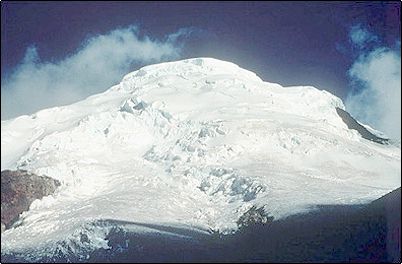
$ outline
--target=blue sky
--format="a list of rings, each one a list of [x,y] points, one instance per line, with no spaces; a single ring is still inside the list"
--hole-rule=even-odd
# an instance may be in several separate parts
[[[2,82],[2,119],[31,112],[53,105],[69,103],[96,92],[100,92],[119,81],[123,75],[144,65],[161,61],[168,61],[193,57],[212,57],[233,62],[256,73],[264,80],[285,85],[310,85],[327,90],[346,101],[363,100],[355,95],[370,86],[364,76],[350,70],[358,63],[369,62],[370,53],[382,48],[384,52],[396,52],[396,64],[400,63],[400,2],[200,2],[41,2],[2,2],[1,66]],[[75,76],[88,70],[84,81],[77,78],[71,84],[65,73]],[[59,87],[49,87],[50,79],[62,75]],[[364,119],[360,106],[350,103],[352,110]],[[102,71],[110,71],[109,77],[97,78]],[[26,87],[27,76],[31,76],[29,92]],[[27,93],[32,95],[29,101],[22,97]],[[112,62],[101,53],[113,58]],[[83,68],[83,59],[87,66]],[[391,58],[388,63],[395,63]]]

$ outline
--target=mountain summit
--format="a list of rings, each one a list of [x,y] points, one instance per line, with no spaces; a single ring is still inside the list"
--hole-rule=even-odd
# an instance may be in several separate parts
[[[341,100],[330,93],[308,86],[287,87],[263,81],[255,74],[231,63],[209,58],[197,58],[146,66],[125,76],[121,82],[104,92],[67,106],[56,107],[1,122],[1,169],[24,170],[58,180],[61,184],[55,195],[34,202],[28,211],[21,216],[21,223],[18,227],[7,230],[2,234],[2,251],[15,251],[41,247],[51,247],[63,241],[68,244],[95,247],[107,247],[106,236],[110,227],[98,222],[105,219],[140,223],[188,227],[202,230],[214,230],[225,233],[236,230],[239,219],[253,208],[258,212],[266,212],[266,218],[277,219],[314,209],[317,205],[367,203],[401,186],[400,147],[385,145],[365,139],[355,129],[349,129],[336,109],[346,110]],[[139,225],[133,231],[150,231],[146,227]]]

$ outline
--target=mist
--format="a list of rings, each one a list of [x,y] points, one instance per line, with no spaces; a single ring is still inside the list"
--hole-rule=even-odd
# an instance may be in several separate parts
[[[351,82],[353,88],[346,98],[345,104],[348,111],[360,121],[382,132],[387,136],[393,139],[401,140],[401,69],[400,42],[396,43],[394,48],[378,45],[379,39],[375,34],[359,26],[351,29],[350,36],[351,42],[356,45],[358,55],[348,72]]]
[[[182,37],[191,33],[189,29],[182,29],[166,36],[162,40],[154,39],[150,36],[141,36],[138,27],[134,26],[115,29],[103,35],[98,35],[83,41],[77,51],[56,62],[42,61],[37,49],[34,45],[26,49],[24,58],[1,83],[1,120],[7,119],[21,115],[32,113],[44,108],[72,103],[88,96],[102,91],[119,82],[124,75],[133,70],[133,65],[155,63],[178,58],[183,47],[186,38]]]

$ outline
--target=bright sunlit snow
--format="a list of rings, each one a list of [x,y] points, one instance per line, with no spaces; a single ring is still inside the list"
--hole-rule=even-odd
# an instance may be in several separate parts
[[[1,243],[2,251],[44,247],[62,240],[73,241],[82,233],[87,233],[92,247],[106,247],[108,243],[104,239],[107,228],[97,228],[89,224],[102,219],[112,219],[143,223],[153,223],[230,232],[237,229],[236,220],[252,206],[264,206],[265,210],[276,219],[311,209],[320,204],[352,204],[372,201],[401,185],[400,146],[378,144],[364,139],[354,130],[349,130],[337,114],[335,107],[345,109],[341,100],[330,93],[311,87],[286,87],[262,81],[258,76],[231,63],[208,58],[198,58],[148,66],[125,76],[121,83],[100,94],[95,95],[75,104],[43,110],[29,116],[24,116],[1,122],[1,169],[23,169],[60,180],[62,184],[56,194],[34,202],[29,211],[22,214],[22,225],[3,232]]]

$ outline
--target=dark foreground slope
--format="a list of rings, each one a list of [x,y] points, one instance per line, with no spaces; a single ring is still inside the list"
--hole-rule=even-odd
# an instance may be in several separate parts
[[[231,240],[229,244],[239,251],[246,247],[252,248],[252,252],[244,250],[238,257],[239,261],[269,261],[298,262],[302,261],[351,262],[400,262],[400,246],[401,190],[400,188],[364,207],[356,206],[322,206],[320,210],[309,214],[292,216],[282,221],[278,221],[265,228],[255,227],[245,231],[241,234],[236,234]],[[253,234],[262,232],[255,240]]]
[[[132,225],[141,225],[156,230],[167,232],[176,235],[148,234],[137,234],[122,232],[120,228],[115,228],[109,235],[109,241],[110,249],[92,252],[83,259],[73,254],[68,255],[60,254],[50,259],[40,259],[46,262],[86,261],[93,262],[213,262],[332,262],[400,262],[400,242],[401,188],[367,205],[351,206],[321,206],[319,210],[306,214],[296,215],[264,225],[256,225],[247,227],[232,235],[225,236],[204,234],[172,227],[107,220],[117,226]],[[2,255],[2,262],[23,260],[23,258],[9,255]]]

